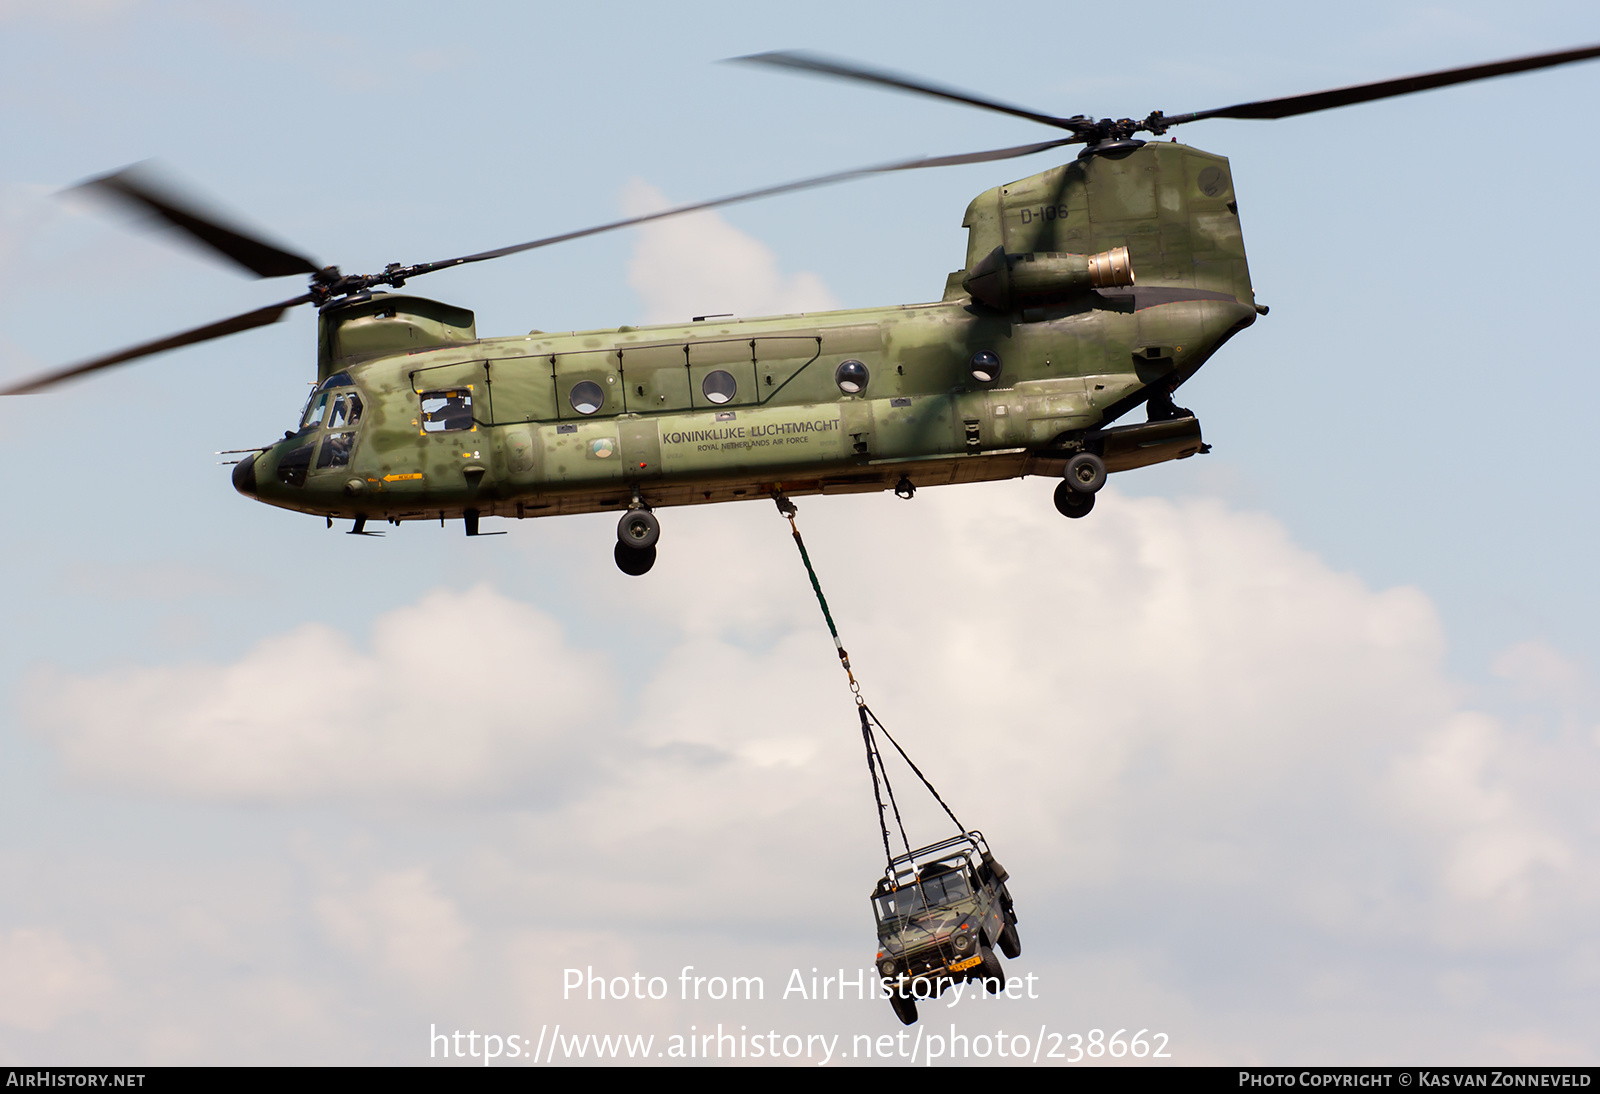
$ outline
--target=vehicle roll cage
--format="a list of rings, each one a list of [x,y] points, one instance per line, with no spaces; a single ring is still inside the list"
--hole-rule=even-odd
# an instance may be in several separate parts
[[[997,880],[1004,881],[1004,871],[996,865],[982,832],[975,829],[895,857],[890,862],[888,869],[875,890],[874,896],[890,893],[917,882],[928,867],[943,862],[948,862],[953,870],[964,864],[981,874],[981,865],[988,865],[996,872]]]

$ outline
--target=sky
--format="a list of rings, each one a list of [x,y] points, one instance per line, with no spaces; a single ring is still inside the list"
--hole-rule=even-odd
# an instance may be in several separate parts
[[[594,1062],[590,1034],[654,1038],[634,1062],[672,1064],[694,1037],[721,1030],[727,1063],[797,1065],[1136,1062],[1093,1052],[1119,1029],[1179,1064],[1594,1063],[1600,986],[1600,821],[1592,804],[1600,763],[1591,437],[1594,153],[1576,120],[1600,92],[1600,66],[1578,66],[1274,123],[1209,121],[1180,137],[1231,159],[1257,298],[1273,309],[1182,389],[1214,452],[1114,477],[1088,520],[1061,520],[1043,480],[800,501],[800,524],[872,707],[1009,868],[1020,921],[1019,998],[947,997],[903,1040],[886,1002],[837,991],[875,952],[868,895],[882,856],[851,702],[785,525],[765,503],[665,511],[658,566],[642,580],[615,571],[608,516],[522,521],[493,539],[423,525],[355,538],[235,495],[215,452],[261,444],[292,424],[315,368],[311,315],[0,404],[7,495],[0,558],[11,578],[0,647],[0,1059],[9,1064],[494,1064]],[[1151,3],[1131,27],[1101,6],[1021,3],[980,19],[969,5],[635,6],[230,4],[0,1],[0,377],[18,377],[293,296],[300,285],[262,284],[62,191],[81,179],[152,158],[247,225],[347,271],[473,252],[654,208],[864,164],[1043,140],[1022,120],[717,61],[780,47],[822,50],[1060,114],[1176,113],[1600,41],[1593,12],[1575,3],[1357,3],[1331,9]],[[966,252],[960,216],[973,195],[1051,165],[1046,158],[869,180],[700,215],[439,274],[410,288],[475,310],[482,335],[934,300]],[[760,978],[761,999],[693,998],[697,979]],[[663,998],[590,998],[589,976],[660,988]],[[913,833],[946,832],[900,775]]]

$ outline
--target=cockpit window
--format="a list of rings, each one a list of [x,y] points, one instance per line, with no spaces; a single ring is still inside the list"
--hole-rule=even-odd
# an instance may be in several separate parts
[[[281,456],[278,462],[276,472],[278,479],[285,484],[296,487],[302,487],[305,483],[313,449],[312,445],[306,444],[293,449]]]
[[[359,424],[362,411],[362,403],[356,392],[348,391],[336,395],[327,420],[327,432],[321,446],[316,463],[317,469],[348,466],[356,439],[356,428]]]
[[[470,389],[426,392],[421,394],[421,427],[424,432],[440,432],[470,429],[474,426],[472,404],[472,393]]]
[[[326,391],[334,388],[354,386],[349,372],[342,372],[330,376],[319,385],[317,391]]]
[[[355,432],[328,433],[323,439],[316,465],[317,469],[332,467],[343,467],[348,465],[356,436]]]
[[[354,391],[340,394],[335,397],[333,409],[326,425],[331,430],[355,427],[359,423],[362,407],[359,397]]]
[[[330,397],[326,392],[313,395],[303,414],[300,428],[304,430],[315,426],[320,422]]]

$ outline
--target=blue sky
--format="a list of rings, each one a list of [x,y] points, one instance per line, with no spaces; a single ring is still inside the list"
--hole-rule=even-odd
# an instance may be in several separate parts
[[[1600,69],[1580,66],[1283,122],[1197,124],[1181,138],[1232,158],[1257,296],[1273,309],[1183,389],[1215,452],[1118,478],[1089,522],[1057,519],[1045,481],[802,503],[802,519],[872,700],[1012,865],[1029,969],[1048,992],[1007,1012],[1021,1029],[1160,1028],[1182,1062],[1591,1061],[1600,954],[1593,936],[1596,610],[1590,448],[1593,152],[1580,130]],[[665,513],[661,565],[642,583],[615,574],[606,518],[526,523],[491,541],[420,526],[365,540],[238,498],[212,452],[258,444],[291,423],[314,371],[311,315],[0,406],[9,498],[0,552],[14,579],[0,646],[0,997],[0,1055],[13,1062],[414,1062],[431,1024],[534,1036],[542,1025],[661,1034],[719,1021],[849,1034],[897,1029],[887,1008],[580,1006],[559,996],[567,965],[674,975],[684,965],[768,977],[869,958],[874,830],[844,695],[782,524],[763,506]],[[1274,5],[1148,5],[1131,26],[1093,5],[929,6],[467,7],[0,2],[0,371],[14,377],[290,296],[56,193],[80,179],[153,156],[273,238],[351,270],[439,258],[604,221],[656,195],[687,201],[852,165],[1038,140],[1027,123],[898,95],[714,63],[759,49],[812,48],[925,75],[1055,113],[1172,113],[1596,41],[1594,15],[1575,4],[1360,4],[1314,14]],[[684,314],[930,300],[965,254],[960,215],[974,193],[1049,165],[1044,160],[872,180],[441,274],[415,289],[476,310],[481,334],[610,326]]]

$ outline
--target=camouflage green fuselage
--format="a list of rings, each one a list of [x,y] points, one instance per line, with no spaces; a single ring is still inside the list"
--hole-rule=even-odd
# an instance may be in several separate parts
[[[324,309],[319,378],[332,393],[354,391],[361,407],[357,427],[341,433],[330,411],[246,463],[234,482],[264,502],[317,515],[397,520],[481,515],[532,516],[623,508],[636,490],[651,507],[765,496],[777,487],[790,494],[847,492],[1059,473],[1076,450],[1102,451],[1112,471],[1192,454],[1199,446],[1198,425],[1167,422],[1107,433],[1110,422],[1160,393],[1165,397],[1256,314],[1226,160],[1177,144],[1149,144],[1123,154],[1090,156],[981,195],[968,207],[968,261],[936,303],[746,320],[718,319],[674,325],[478,340],[470,312],[414,297],[382,294]],[[962,289],[963,279],[996,247],[1013,256],[1087,254],[1127,246],[1138,284],[1130,288],[1066,291],[1001,309],[983,305]],[[999,376],[985,383],[973,375],[971,359],[984,351],[1000,358]],[[841,382],[847,361],[865,367],[867,380],[858,391]]]

